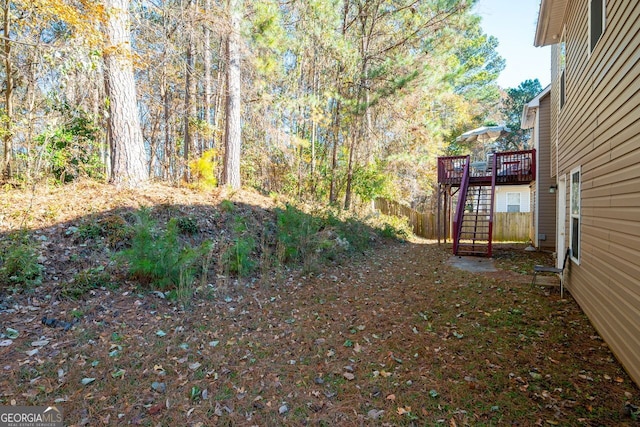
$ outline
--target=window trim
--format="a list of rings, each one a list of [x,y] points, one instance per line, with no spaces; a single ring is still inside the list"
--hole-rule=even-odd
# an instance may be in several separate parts
[[[566,102],[566,39],[566,27],[564,27],[562,33],[561,40],[559,44],[558,50],[558,54],[559,82],[559,108],[561,111]]]
[[[581,191],[582,177],[581,166],[578,166],[570,171],[569,211],[569,229],[570,233],[569,246],[571,249],[571,259],[578,265],[580,264],[581,238]],[[578,174],[577,190],[574,190],[574,175]],[[574,233],[578,232],[576,237],[577,251],[574,247]],[[577,230],[574,232],[574,219],[577,219]],[[576,209],[578,213],[574,213],[574,201]],[[577,200],[573,198],[577,196]]]
[[[604,33],[606,28],[606,0],[590,0],[589,3],[589,55],[591,55],[596,48]],[[597,37],[597,41],[593,39],[592,24],[594,16],[593,15],[593,7],[594,1],[601,3],[601,30]]]

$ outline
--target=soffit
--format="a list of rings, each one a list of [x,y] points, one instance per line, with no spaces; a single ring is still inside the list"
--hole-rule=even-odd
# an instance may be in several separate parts
[[[546,46],[559,43],[562,32],[565,12],[568,0],[541,0],[534,44],[535,47]]]

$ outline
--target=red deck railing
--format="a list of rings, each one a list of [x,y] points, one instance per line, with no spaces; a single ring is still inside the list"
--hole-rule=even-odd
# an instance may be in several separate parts
[[[488,154],[486,161],[470,161],[469,156],[447,156],[438,158],[438,183],[457,187],[461,185],[466,162],[470,162],[469,167],[470,184],[491,185],[492,178],[495,173],[495,185],[505,185],[526,184],[536,179],[536,159],[535,150],[525,150]],[[493,156],[496,156],[494,168]]]

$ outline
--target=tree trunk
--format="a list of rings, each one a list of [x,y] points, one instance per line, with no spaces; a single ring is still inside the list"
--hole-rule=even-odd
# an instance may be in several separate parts
[[[216,80],[216,87],[213,116],[213,124],[215,132],[220,134],[220,145],[222,145],[222,132],[218,132],[222,118],[222,107],[225,90],[224,91],[225,83],[223,78],[225,66],[223,58],[225,46],[224,40],[221,38],[219,42],[218,62]],[[213,145],[215,145],[215,137],[214,135]]]
[[[13,102],[13,69],[11,61],[11,42],[9,38],[10,32],[10,0],[4,0],[3,12],[4,24],[3,28],[4,32],[4,61],[6,77],[5,104],[5,113],[3,135],[3,145],[4,163],[2,169],[2,176],[6,179],[11,178],[12,174],[11,168],[13,155],[12,138]]]
[[[167,66],[168,59],[167,47],[166,43],[163,47],[161,60],[162,66],[160,89],[161,102],[163,106],[162,116],[164,133],[164,147],[163,176],[166,181],[175,181],[174,152],[171,134],[171,97],[167,77],[168,73]],[[167,25],[169,11],[163,8],[163,29],[165,37],[169,40],[169,31]]]
[[[338,194],[336,186],[336,177],[335,177],[337,166],[337,159],[339,140],[340,118],[341,101],[339,97],[336,103],[334,122],[334,143],[332,149],[332,157],[330,179],[330,204],[333,204],[337,202]],[[343,38],[346,38],[347,24],[347,20],[349,12],[349,0],[343,0],[342,34]],[[336,81],[340,82],[341,77],[343,70],[343,65],[339,63]],[[338,85],[338,90],[342,91],[342,86]]]
[[[209,23],[205,23],[204,28],[204,100],[203,104],[204,110],[204,120],[207,126],[212,126],[211,106],[212,96],[212,87],[211,64],[212,59],[211,50],[211,31],[209,27]],[[213,133],[207,132],[206,136],[202,137],[202,144],[201,151],[203,152],[208,149],[213,148]],[[205,14],[208,16],[211,12],[211,0],[205,0]]]
[[[335,204],[337,200],[336,176],[337,162],[337,158],[339,142],[339,128],[340,112],[341,104],[339,100],[336,103],[333,124],[333,140],[331,160],[330,177],[330,188],[329,201],[331,205]]]
[[[190,1],[187,6],[188,14],[188,38],[186,56],[185,102],[184,119],[184,145],[183,149],[184,165],[183,177],[186,182],[190,181],[189,170],[189,162],[192,150],[194,146],[193,135],[190,124],[191,120],[195,118],[193,112],[195,108],[194,96],[195,72],[194,62],[195,62],[193,23],[192,24],[193,15],[192,11],[194,2]]]
[[[344,209],[348,211],[351,207],[352,199],[352,187],[353,171],[354,155],[356,144],[356,142],[359,138],[358,132],[352,136],[349,149],[349,153],[347,173],[347,177],[345,195]]]
[[[105,27],[105,37],[106,43],[104,51],[105,79],[106,94],[109,100],[109,112],[108,129],[111,151],[111,159],[112,165],[110,182],[118,186],[129,187],[135,187],[148,180],[148,174],[145,160],[146,156],[137,105],[136,91],[133,70],[131,61],[132,55],[130,43],[129,22],[129,0],[104,0],[105,10],[108,18]]]
[[[228,36],[227,41],[228,66],[227,71],[227,89],[228,91],[226,109],[226,124],[224,170],[223,183],[233,189],[237,189],[241,188],[240,165],[241,139],[241,78],[240,55],[240,21],[239,0],[229,0],[229,6],[231,21],[231,30]]]

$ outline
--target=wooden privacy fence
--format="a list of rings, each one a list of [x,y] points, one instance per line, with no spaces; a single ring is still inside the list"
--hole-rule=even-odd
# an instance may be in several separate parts
[[[437,239],[437,232],[436,215],[431,212],[419,212],[395,202],[384,199],[375,199],[375,209],[386,215],[396,216],[402,218],[406,218],[415,235],[429,239]],[[530,240],[530,232],[532,216],[531,212],[519,213],[513,213],[499,212],[494,214],[493,233],[493,241],[520,241],[525,242]]]
[[[421,213],[401,204],[385,199],[379,198],[375,200],[375,209],[379,210],[382,214],[403,218],[407,218],[409,224],[412,228],[415,235],[429,239],[436,239],[436,221],[435,216],[432,212]]]
[[[531,212],[498,212],[494,214],[493,241],[517,241],[526,242],[530,240],[530,232],[532,216]]]

